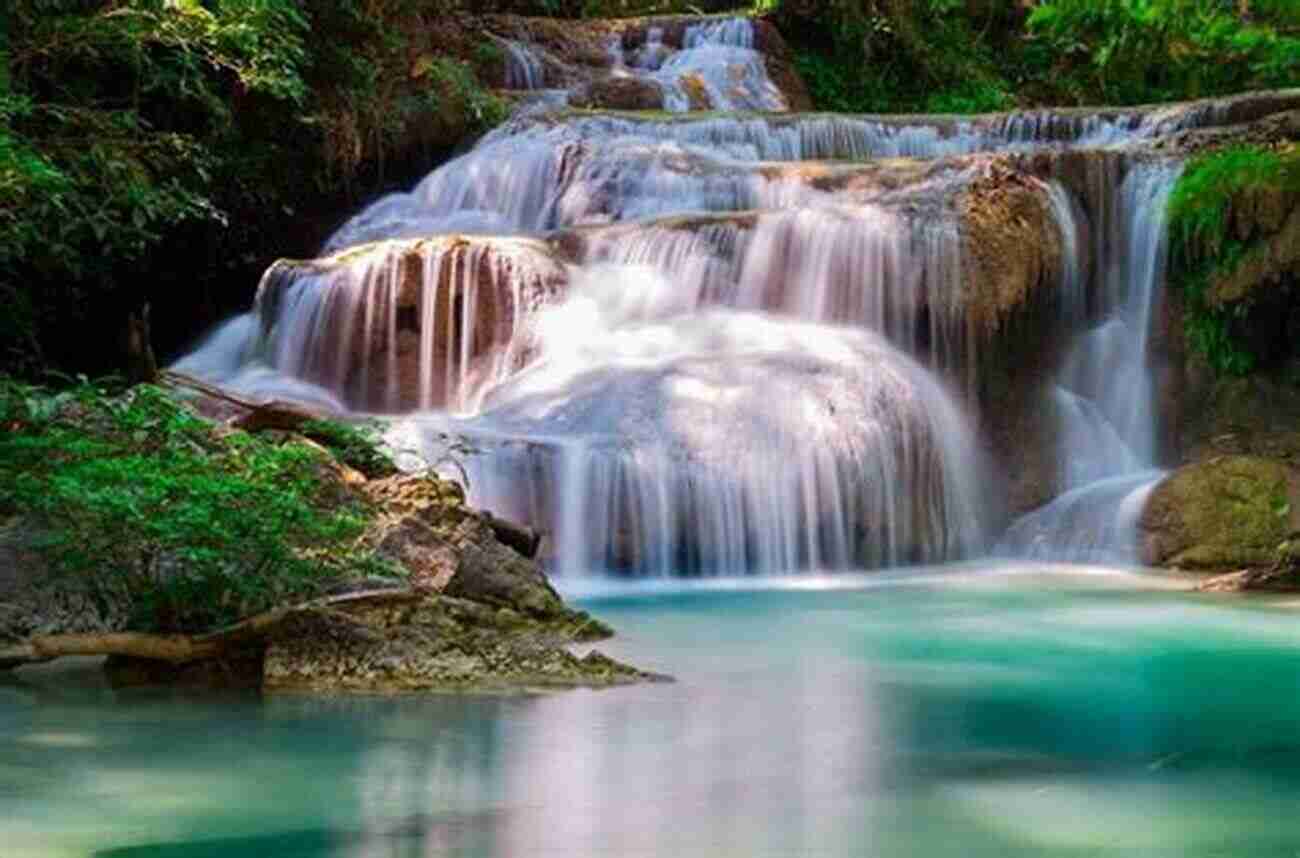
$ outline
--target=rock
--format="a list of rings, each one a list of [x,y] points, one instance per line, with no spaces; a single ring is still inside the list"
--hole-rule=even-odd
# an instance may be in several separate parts
[[[502,369],[518,369],[529,357],[528,349],[510,349],[516,330],[541,307],[553,301],[567,287],[567,272],[543,243],[524,239],[452,236],[362,245],[316,261],[280,261],[269,270],[258,296],[259,322],[276,333],[273,348],[285,356],[285,370],[341,394],[349,405],[368,410],[406,411],[458,402],[491,381]],[[277,327],[283,306],[309,301],[319,314],[319,323],[309,331],[285,331]],[[475,308],[471,317],[462,312],[466,304]],[[382,314],[374,313],[376,303],[384,307]]]
[[[1255,591],[1262,592],[1293,592],[1300,591],[1300,568],[1292,565],[1282,567],[1276,566],[1265,569],[1246,569],[1235,572],[1214,576],[1200,583],[1195,589],[1202,592],[1225,593]]]
[[[42,560],[39,547],[46,534],[32,515],[0,521],[0,671],[67,655],[111,655],[106,667],[114,685],[174,684],[210,687],[280,687],[384,691],[438,688],[446,690],[615,684],[656,678],[594,653],[582,659],[565,649],[572,643],[602,639],[613,634],[603,623],[565,605],[527,551],[536,547],[535,534],[468,506],[460,486],[432,475],[401,474],[371,479],[337,462],[327,448],[312,444],[319,454],[309,466],[321,469],[318,502],[366,511],[370,523],[359,539],[374,559],[400,577],[372,575],[362,566],[346,577],[305,582],[292,591],[280,592],[283,603],[221,628],[180,629],[170,636],[138,631],[137,603],[150,597],[118,585],[124,574],[55,575]],[[176,576],[185,572],[184,554],[180,552],[159,558],[151,574]],[[311,444],[276,428],[260,433],[264,443]],[[215,422],[210,429],[215,440],[231,430]],[[497,540],[503,532],[513,545]]]
[[[271,690],[338,690],[378,692],[430,690],[514,690],[551,687],[602,686],[665,679],[623,664],[594,651],[580,658],[565,647],[590,633],[582,623],[542,621],[508,609],[444,595],[427,595],[413,604],[365,606],[342,612],[320,612],[299,616],[279,631],[267,650],[263,671],[264,687]]]
[[[565,617],[568,611],[535,562],[497,540],[491,517],[468,508],[459,485],[428,475],[402,475],[365,484],[362,490],[381,512],[367,538],[381,556],[408,570],[413,584],[421,589],[505,607],[537,618]]]
[[[580,109],[641,110],[662,110],[664,105],[664,95],[662,87],[650,79],[621,76],[610,76],[597,79],[580,87],[570,96],[569,105]]]
[[[1279,548],[1293,531],[1300,530],[1300,473],[1280,462],[1251,456],[1226,456],[1184,466],[1162,481],[1152,492],[1138,522],[1143,562],[1153,565],[1212,571],[1271,566],[1277,559]]]

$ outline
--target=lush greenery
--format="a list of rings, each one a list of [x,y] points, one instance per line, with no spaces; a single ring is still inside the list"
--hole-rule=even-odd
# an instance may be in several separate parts
[[[84,381],[58,393],[6,379],[0,389],[0,516],[22,518],[24,530],[36,533],[37,547],[56,573],[77,576],[107,600],[128,602],[134,607],[133,628],[148,631],[201,630],[300,597],[308,597],[341,578],[377,572],[394,573],[357,543],[371,510],[331,478],[328,456],[312,445],[237,432],[223,433],[159,388],[142,385],[122,395]],[[313,435],[330,437],[358,452],[365,442],[357,430],[333,424],[312,426]]]
[[[990,5],[987,16],[967,15],[965,0],[835,0],[822,4],[758,0],[756,8],[773,15],[796,48],[796,62],[817,105],[822,109],[853,112],[948,112],[967,113],[999,110],[1012,106],[1011,82],[1000,70],[995,59],[999,44],[992,34],[1007,32],[1006,10]]]
[[[1246,3],[1223,0],[1053,0],[1038,5],[1028,21],[1030,32],[1048,47],[1054,59],[1052,71],[1076,100],[1096,100],[1118,104],[1201,97],[1255,88],[1293,85],[1300,77],[1300,38],[1292,28],[1300,21],[1300,4],[1293,0]]]
[[[471,47],[454,38],[438,39],[437,5],[420,0],[53,0],[11,0],[0,33],[0,297],[11,310],[0,324],[0,350],[11,368],[37,370],[47,365],[112,367],[118,365],[116,338],[125,315],[148,303],[188,310],[243,302],[271,253],[312,252],[321,230],[298,212],[327,208],[326,201],[355,198],[389,181],[392,156],[420,161],[416,173],[467,133],[500,121],[505,108],[482,87],[471,66]],[[238,282],[234,302],[219,293]]]
[[[798,64],[821,108],[848,111],[982,112],[1029,104],[1128,104],[1215,95],[1253,88],[1294,85],[1300,76],[1300,1],[1283,0],[1044,0],[1027,15],[1019,3],[977,0],[753,0],[756,10],[774,15],[798,51]]]
[[[1250,236],[1233,226],[1233,209],[1258,192],[1300,194],[1300,147],[1269,149],[1253,146],[1240,146],[1201,155],[1189,162],[1171,195],[1168,210],[1174,278],[1181,287],[1185,301],[1185,317],[1189,340],[1217,372],[1240,375],[1255,369],[1256,357],[1233,332],[1251,311],[1249,300],[1235,302],[1229,306],[1215,300],[1212,290],[1214,279],[1233,271],[1251,250]]]
[[[338,461],[358,471],[369,479],[380,479],[396,475],[399,471],[393,460],[379,445],[377,428],[367,424],[357,425],[322,419],[305,422],[298,430],[303,436],[327,448]]]

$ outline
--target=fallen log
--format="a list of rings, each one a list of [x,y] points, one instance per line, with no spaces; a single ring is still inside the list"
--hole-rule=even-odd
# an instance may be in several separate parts
[[[336,415],[316,411],[299,403],[280,400],[256,401],[232,393],[185,374],[169,370],[161,374],[161,380],[167,385],[191,390],[204,396],[236,407],[242,411],[225,419],[224,426],[253,433],[268,430],[295,431],[308,422],[331,418]]]
[[[303,613],[337,610],[367,602],[397,602],[418,600],[422,595],[412,588],[391,588],[333,595],[258,614],[226,627],[204,635],[171,635],[125,632],[37,635],[20,643],[0,648],[0,670],[10,670],[25,665],[47,662],[63,656],[120,656],[180,664],[213,658],[267,636],[278,626],[290,618]]]

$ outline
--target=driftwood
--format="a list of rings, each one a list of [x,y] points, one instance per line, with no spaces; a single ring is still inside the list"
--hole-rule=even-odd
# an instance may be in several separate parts
[[[305,423],[335,416],[330,414],[315,411],[299,403],[280,400],[258,401],[247,399],[187,375],[167,370],[161,377],[164,384],[196,391],[206,397],[234,406],[242,411],[224,420],[224,424],[229,428],[243,430],[251,433],[266,430],[296,431]]]
[[[422,595],[411,588],[391,588],[334,595],[258,614],[227,627],[202,635],[168,635],[125,632],[47,635],[35,636],[19,644],[0,648],[0,670],[8,670],[25,665],[46,662],[64,656],[122,656],[180,664],[213,658],[268,636],[278,626],[290,618],[303,613],[327,611],[369,602],[397,602],[418,600]]]

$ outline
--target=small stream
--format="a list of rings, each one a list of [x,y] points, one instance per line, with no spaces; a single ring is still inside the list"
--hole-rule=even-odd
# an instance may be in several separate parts
[[[1293,856],[1300,847],[1300,680],[1294,657],[1300,638],[1292,607],[1275,600],[1226,600],[1185,594],[1169,579],[1107,567],[966,564],[855,576],[816,575],[687,583],[585,581],[571,596],[621,631],[604,651],[677,676],[675,684],[530,696],[188,698],[177,693],[118,692],[40,673],[0,687],[0,852],[7,858],[415,858],[419,856],[1179,856]]]

